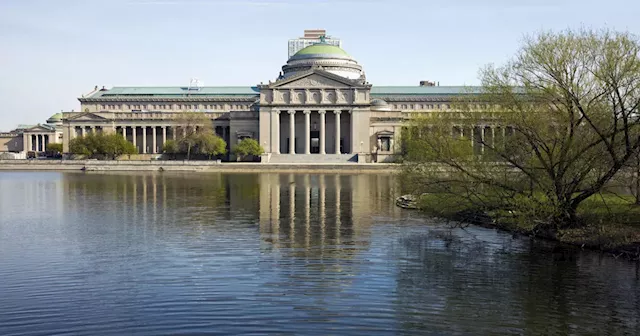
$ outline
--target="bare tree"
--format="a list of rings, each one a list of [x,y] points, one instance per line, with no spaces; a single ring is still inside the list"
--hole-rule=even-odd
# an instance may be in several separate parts
[[[407,155],[404,175],[416,191],[427,191],[459,201],[458,206],[503,214],[518,213],[550,231],[582,225],[576,211],[582,202],[600,191],[636,154],[640,146],[638,111],[640,100],[640,44],[637,38],[627,33],[607,31],[571,30],[559,33],[545,32],[529,38],[511,61],[500,67],[489,66],[481,71],[482,88],[480,93],[464,95],[454,106],[457,111],[415,120],[405,139]],[[461,134],[453,125],[469,130],[475,125],[497,125],[503,127],[490,136]],[[470,142],[481,148],[474,150]]]
[[[183,148],[187,155],[187,160],[189,160],[194,146],[198,143],[199,135],[204,133],[208,133],[212,132],[212,122],[204,113],[190,112],[182,112],[175,118],[174,123],[181,131],[178,135],[177,145]]]

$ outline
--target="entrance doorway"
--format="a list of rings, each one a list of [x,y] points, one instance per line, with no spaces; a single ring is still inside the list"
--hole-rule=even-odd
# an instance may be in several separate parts
[[[311,138],[310,147],[310,152],[313,154],[319,154],[320,152],[320,146],[319,131],[310,131],[310,140]]]

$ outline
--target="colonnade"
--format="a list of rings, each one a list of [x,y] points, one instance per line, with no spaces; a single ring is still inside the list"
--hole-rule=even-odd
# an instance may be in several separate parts
[[[44,152],[46,149],[47,144],[51,143],[50,134],[26,134],[26,144],[25,149],[29,151]]]
[[[121,135],[138,149],[138,153],[145,154],[161,154],[164,146],[168,139],[176,140],[180,137],[186,136],[186,128],[177,126],[141,126],[135,125],[129,126],[123,125],[113,128],[109,127],[110,131]],[[92,126],[72,126],[73,130],[72,137],[85,136],[88,134],[93,134],[105,132],[107,128],[100,126],[90,125]],[[214,128],[217,135],[221,137],[228,142],[229,133],[229,126],[218,126]]]
[[[488,144],[492,146],[496,146],[496,139],[500,139],[501,142],[513,133],[513,128],[509,126],[493,125],[479,125],[467,126],[455,125],[452,129],[452,136],[461,138],[467,136],[470,141],[475,154],[483,154],[485,150],[485,144]]]
[[[298,111],[296,110],[279,110],[274,114],[275,118],[273,125],[274,129],[273,131],[275,144],[276,154],[281,154],[280,145],[280,133],[281,131],[280,114],[285,111],[289,116],[289,125],[288,136],[289,145],[287,154],[296,154],[296,145],[295,141],[296,127],[295,117]],[[326,118],[327,110],[318,110],[319,118],[319,154],[327,154],[326,145],[326,137],[327,131]],[[304,152],[301,154],[311,154],[311,110],[303,110],[304,118]],[[342,154],[341,149],[341,139],[342,135],[341,128],[341,115],[344,110],[332,110],[335,117],[334,126],[335,129],[334,133],[335,149],[333,154]]]

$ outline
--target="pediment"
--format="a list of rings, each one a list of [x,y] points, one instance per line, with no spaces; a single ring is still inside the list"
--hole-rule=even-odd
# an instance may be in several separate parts
[[[93,113],[87,112],[85,112],[68,118],[68,120],[79,121],[99,121],[106,120],[106,118],[100,116]]]
[[[308,73],[296,76],[282,80],[271,85],[271,88],[348,88],[358,86],[350,80],[321,70],[315,70]]]
[[[56,130],[54,129],[40,125],[36,125],[36,126],[29,128],[24,131],[25,133],[40,132],[53,132]]]

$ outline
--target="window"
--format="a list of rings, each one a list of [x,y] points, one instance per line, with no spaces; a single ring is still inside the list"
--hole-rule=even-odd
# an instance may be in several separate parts
[[[377,141],[376,146],[378,151],[385,152],[391,152],[393,149],[393,139],[394,133],[390,131],[381,131],[377,133]]]
[[[104,110],[106,107],[104,104],[100,106],[102,107],[101,108]]]
[[[380,138],[381,146],[380,150],[383,151],[390,151],[391,147],[390,146],[391,140],[390,142],[390,137],[386,136]]]
[[[407,105],[406,104],[402,104],[401,108],[403,109],[407,109]]]

